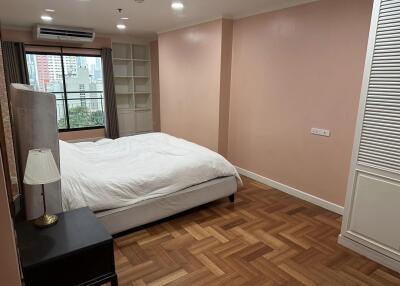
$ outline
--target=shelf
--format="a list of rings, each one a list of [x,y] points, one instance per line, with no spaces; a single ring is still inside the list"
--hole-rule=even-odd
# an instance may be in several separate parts
[[[134,101],[135,103],[135,108],[138,110],[144,111],[145,110],[150,110],[152,106],[151,100],[151,96],[148,94],[136,94],[135,97]]]
[[[134,75],[132,63],[127,61],[114,61],[113,63],[113,67],[114,77],[130,77]]]
[[[125,94],[132,95],[134,92],[133,87],[133,78],[131,77],[114,77],[115,91],[118,94]]]
[[[134,81],[134,92],[137,93],[150,93],[149,91],[151,90],[150,79],[148,78],[136,78]]]
[[[134,61],[133,64],[133,75],[143,78],[148,78],[150,74],[150,62],[142,61]]]
[[[145,99],[150,98],[150,94],[152,93],[144,92],[146,93],[136,92],[133,94],[136,95],[138,97],[147,98]]]
[[[139,62],[151,62],[151,60],[147,59],[132,59],[132,61]]]
[[[116,96],[116,99],[117,109],[130,109],[135,108],[135,102],[134,98],[132,94],[126,93],[128,94],[120,95]]]
[[[114,75],[114,78],[131,78],[144,79],[148,79],[151,77],[147,76],[133,75]]]
[[[139,91],[134,91],[134,94],[137,95],[149,95],[152,93],[150,92],[146,92],[148,91],[143,92]]]
[[[150,111],[153,109],[149,108],[139,108],[127,107],[123,107],[117,106],[117,110],[126,111]]]
[[[132,57],[132,46],[129,44],[124,44],[114,43],[112,46],[112,56],[113,58],[122,59],[131,59]]]
[[[149,76],[114,76],[114,78],[132,78],[145,79],[149,79]]]
[[[149,46],[147,45],[140,45],[134,44],[132,47],[132,57],[133,59],[142,60],[146,60],[146,61],[150,60],[150,55]]]
[[[135,94],[132,92],[116,92],[116,95],[126,96],[133,95]]]
[[[116,61],[132,61],[132,59],[126,58],[114,58],[111,60]]]

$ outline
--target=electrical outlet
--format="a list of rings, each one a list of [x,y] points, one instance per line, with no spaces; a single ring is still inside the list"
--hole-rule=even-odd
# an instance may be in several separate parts
[[[330,137],[330,130],[317,128],[312,128],[311,130],[311,134],[317,135],[320,136]]]

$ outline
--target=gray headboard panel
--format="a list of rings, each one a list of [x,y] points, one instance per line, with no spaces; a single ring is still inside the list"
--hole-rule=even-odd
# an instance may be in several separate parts
[[[39,148],[47,148],[51,149],[57,164],[60,168],[58,132],[55,95],[48,93],[33,91],[30,86],[19,84],[12,84],[10,89],[11,101],[12,125],[16,150],[16,158],[18,165],[19,182],[24,197],[27,219],[33,219],[39,217],[43,212],[43,205],[40,186],[31,186],[23,184],[23,177],[28,153],[30,149]],[[61,198],[61,181],[46,185],[45,186],[47,211],[50,213],[57,213],[62,211]]]

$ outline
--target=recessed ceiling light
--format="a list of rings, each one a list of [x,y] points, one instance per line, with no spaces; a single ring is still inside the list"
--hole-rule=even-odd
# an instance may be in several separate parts
[[[55,10],[53,9],[45,9],[46,12],[55,12]]]
[[[128,20],[130,18],[126,17],[122,17],[119,19],[124,20]]]
[[[116,27],[120,30],[125,30],[126,29],[126,25],[124,24],[117,24]]]
[[[171,5],[171,8],[175,10],[182,10],[184,7],[183,3],[179,1],[173,1]]]
[[[43,15],[42,14],[41,19],[46,22],[50,22],[54,19],[50,16],[48,15]]]

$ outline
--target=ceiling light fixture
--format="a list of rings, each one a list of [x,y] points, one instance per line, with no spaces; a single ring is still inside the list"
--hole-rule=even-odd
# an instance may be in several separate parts
[[[50,16],[48,15],[43,15],[42,14],[41,19],[46,22],[50,22],[54,19]]]
[[[171,8],[175,10],[182,10],[184,8],[184,4],[180,1],[173,1],[171,5]]]
[[[55,10],[53,9],[45,9],[46,12],[55,12]]]
[[[124,20],[128,20],[130,18],[126,17],[122,17],[119,19]]]
[[[117,24],[116,27],[120,30],[125,30],[126,29],[126,25],[124,24]]]

